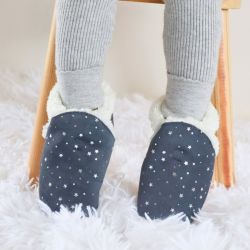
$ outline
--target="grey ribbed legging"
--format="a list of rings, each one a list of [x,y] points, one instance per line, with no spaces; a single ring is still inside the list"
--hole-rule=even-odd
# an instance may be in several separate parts
[[[202,119],[207,110],[215,80],[217,71],[218,54],[220,42],[221,30],[221,17],[220,10],[221,0],[168,0],[165,8],[164,27],[164,32],[163,36],[168,78],[168,85],[166,94],[166,98],[162,106],[162,110],[165,115],[173,114],[180,117],[192,116],[197,119]],[[103,95],[101,87],[104,59],[111,40],[114,23],[117,4],[117,0],[57,0],[56,10],[57,14],[56,64],[59,89],[64,104],[69,108],[99,108],[103,103]]]

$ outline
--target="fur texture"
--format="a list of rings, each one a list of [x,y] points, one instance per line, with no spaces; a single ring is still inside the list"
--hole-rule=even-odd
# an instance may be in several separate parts
[[[27,159],[37,101],[39,77],[34,73],[15,75],[8,72],[1,72],[0,77],[1,100],[0,107],[1,120],[0,125],[0,216],[0,250],[34,250],[81,250],[157,250],[161,249],[176,250],[249,250],[250,232],[250,222],[249,218],[250,204],[250,190],[249,186],[250,170],[249,166],[250,158],[250,121],[237,122],[235,131],[236,141],[236,157],[237,185],[228,191],[221,186],[210,191],[208,199],[203,210],[195,224],[191,225],[187,222],[182,222],[178,214],[163,221],[148,221],[138,216],[136,210],[136,198],[140,169],[152,132],[147,116],[150,102],[139,96],[134,96],[129,99],[118,99],[115,112],[117,141],[107,177],[101,193],[100,208],[97,213],[89,218],[81,218],[82,215],[79,208],[72,214],[65,210],[58,214],[51,214],[47,217],[39,208],[37,190],[32,191],[27,184]]]
[[[150,115],[151,125],[155,133],[157,132],[163,123],[174,122],[182,122],[190,124],[201,130],[201,131],[207,135],[211,142],[213,146],[216,153],[217,155],[219,151],[219,144],[217,136],[215,134],[219,127],[219,118],[218,114],[216,110],[212,104],[210,105],[208,110],[202,121],[199,121],[191,117],[181,118],[176,117],[172,116],[165,118],[164,117],[161,111],[161,107],[162,103],[165,97],[162,97],[152,104],[150,111]]]
[[[95,110],[87,109],[89,108],[81,109],[67,109],[65,105],[63,103],[58,90],[58,85],[56,84],[52,89],[49,95],[48,101],[47,104],[47,110],[48,118],[49,120],[47,124],[45,124],[43,131],[43,137],[45,138],[48,125],[53,117],[66,112],[71,112],[76,111],[85,112],[93,115],[97,117],[113,132],[113,125],[111,121],[111,117],[114,111],[115,93],[107,83],[103,83],[104,101],[104,102],[103,106]]]

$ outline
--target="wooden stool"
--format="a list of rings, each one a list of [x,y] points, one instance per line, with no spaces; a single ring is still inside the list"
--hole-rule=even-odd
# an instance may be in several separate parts
[[[221,124],[218,132],[218,136],[220,141],[220,152],[217,158],[214,179],[216,183],[221,183],[228,187],[232,186],[235,182],[234,163],[233,145],[232,126],[231,88],[230,70],[229,41],[229,10],[240,8],[240,0],[224,0],[222,5],[223,25],[223,36],[220,54],[219,62],[218,77],[213,97],[213,102],[219,112]],[[43,147],[44,141],[42,137],[42,127],[47,122],[46,105],[47,100],[50,90],[56,82],[55,65],[55,16],[54,14],[52,25],[45,67],[44,77],[42,83],[35,122],[35,123],[28,164],[29,168],[29,178],[33,180],[33,183],[36,183],[39,176],[40,168],[40,159]],[[158,3],[163,3],[159,0],[126,0],[133,2]]]

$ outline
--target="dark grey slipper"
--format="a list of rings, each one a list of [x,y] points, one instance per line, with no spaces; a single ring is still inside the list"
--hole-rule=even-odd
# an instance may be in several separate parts
[[[84,212],[88,214],[89,208],[97,209],[99,201],[99,194],[110,159],[115,139],[109,125],[109,127],[98,117],[87,112],[75,111],[69,111],[52,116],[50,120],[46,135],[44,148],[41,160],[41,167],[39,183],[39,192],[40,200],[46,204],[52,211],[60,211],[61,205],[73,211],[76,205],[81,205]],[[56,96],[53,89],[52,94],[49,98],[50,101]],[[110,125],[112,117],[110,115]],[[49,101],[48,105],[52,105]]]
[[[192,122],[192,124],[186,122],[176,121],[173,118],[162,120],[160,128],[151,141],[147,154],[142,166],[139,188],[138,199],[138,213],[142,216],[148,216],[152,219],[163,219],[174,214],[183,213],[191,220],[202,208],[207,196],[213,175],[215,156],[217,152],[216,137],[212,137],[210,129],[207,136],[204,132],[205,127],[203,122],[210,120],[211,115],[215,115],[214,110],[207,113],[210,118],[206,117],[202,122]],[[197,127],[202,127],[202,130]],[[213,124],[211,127],[215,127]],[[192,121],[192,119],[187,120]]]

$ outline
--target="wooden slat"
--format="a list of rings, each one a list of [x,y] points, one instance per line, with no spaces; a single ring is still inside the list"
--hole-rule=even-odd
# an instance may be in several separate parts
[[[52,22],[48,48],[45,65],[44,77],[41,84],[41,88],[39,93],[39,97],[36,115],[33,134],[30,151],[28,164],[29,166],[29,177],[34,185],[37,181],[38,176],[39,178],[40,168],[40,160],[44,144],[44,140],[42,136],[42,132],[43,126],[47,121],[46,105],[48,96],[50,91],[52,87],[56,81],[55,66],[55,32],[56,28],[55,21],[55,14],[54,14]]]
[[[218,156],[216,160],[216,168],[214,178],[215,182],[223,184],[227,187],[231,187],[235,182],[234,155],[233,127],[232,110],[231,84],[230,77],[230,62],[229,39],[229,10],[223,10],[223,39],[221,48],[220,52],[218,74],[217,82],[215,86],[214,94],[212,99],[220,115],[220,128],[218,132],[218,136],[220,143],[220,151]]]
[[[222,9],[236,9],[240,8],[241,4],[241,0],[224,0],[223,2]],[[161,0],[120,0],[122,1],[135,2],[152,3],[156,3],[160,4],[165,3]]]

